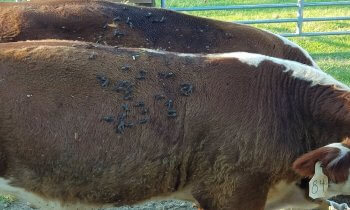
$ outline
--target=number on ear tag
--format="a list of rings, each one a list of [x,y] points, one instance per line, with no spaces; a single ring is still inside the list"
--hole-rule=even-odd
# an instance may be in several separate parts
[[[313,199],[326,197],[326,195],[328,187],[328,177],[323,173],[320,162],[317,162],[315,165],[315,173],[312,179],[310,180],[309,185],[309,197],[313,198]]]

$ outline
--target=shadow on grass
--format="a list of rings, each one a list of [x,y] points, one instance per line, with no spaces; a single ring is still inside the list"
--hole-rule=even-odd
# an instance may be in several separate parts
[[[265,28],[270,31],[276,33],[291,33],[295,32],[291,28],[286,26],[282,27],[281,26],[277,27],[273,26],[270,24],[271,25],[265,24],[260,24],[259,27],[261,28]],[[257,25],[252,25],[255,26],[257,27]],[[290,22],[289,24],[291,24]]]
[[[345,43],[343,40],[343,42],[338,39],[333,39],[334,36],[330,36],[326,37],[319,37],[319,41],[327,44],[332,46],[343,47],[341,48],[345,47],[349,47],[350,49],[350,45],[349,43]]]
[[[335,58],[350,59],[350,51],[348,52],[342,52],[336,53],[338,52],[332,53],[312,53],[311,56],[315,59],[322,59],[331,58]]]

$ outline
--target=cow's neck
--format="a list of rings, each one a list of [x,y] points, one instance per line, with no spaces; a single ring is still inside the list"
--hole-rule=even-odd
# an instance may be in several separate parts
[[[305,108],[306,112],[305,115],[309,121],[311,133],[310,134],[310,138],[312,138],[313,145],[313,149],[324,146],[330,143],[339,142],[350,136],[350,93],[342,90],[339,90],[332,86],[326,86],[322,87],[318,86],[314,86],[309,88],[307,92],[308,99]]]

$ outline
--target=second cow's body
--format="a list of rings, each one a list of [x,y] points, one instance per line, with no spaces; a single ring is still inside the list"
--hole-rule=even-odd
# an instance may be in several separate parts
[[[138,7],[122,4],[118,4],[106,1],[82,0],[73,0],[55,1],[45,0],[39,1],[24,2],[20,4],[12,3],[4,3],[0,5],[0,42],[51,39],[77,40],[123,47],[141,47],[186,53],[217,53],[242,51],[261,54],[295,61],[316,67],[317,65],[308,53],[300,47],[287,39],[251,26],[225,22],[192,16],[168,10],[154,8]]]

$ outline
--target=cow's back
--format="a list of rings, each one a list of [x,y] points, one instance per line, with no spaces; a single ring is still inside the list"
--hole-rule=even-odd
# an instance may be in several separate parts
[[[46,1],[30,2],[18,4],[0,4],[1,25],[0,34],[0,42],[47,39],[62,39],[95,42],[104,44],[128,47],[142,47],[188,53],[215,53],[244,51],[293,60],[317,67],[306,51],[286,39],[265,31],[249,26],[201,18],[167,10],[152,8],[138,7],[102,1]]]

